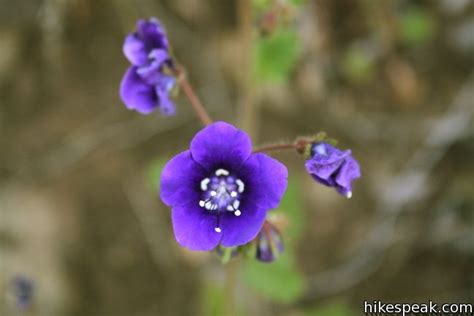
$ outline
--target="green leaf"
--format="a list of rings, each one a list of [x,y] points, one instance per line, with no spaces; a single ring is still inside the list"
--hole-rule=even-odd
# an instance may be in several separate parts
[[[159,192],[159,190],[160,176],[163,169],[167,161],[168,160],[166,160],[162,158],[159,158],[154,161],[153,161],[148,169],[147,176],[148,176],[148,180],[150,187],[154,190],[158,189]]]
[[[285,194],[280,203],[279,209],[274,212],[280,212],[287,216],[289,222],[288,227],[284,232],[284,238],[285,244],[292,243],[298,239],[302,232],[304,224],[303,213],[302,190],[299,179],[295,176],[293,176],[288,179],[288,185],[287,190]]]
[[[435,20],[432,14],[426,11],[416,8],[412,8],[407,11],[401,16],[399,21],[402,40],[408,44],[417,45],[415,44],[420,44],[429,40],[433,37],[435,30]]]
[[[258,293],[269,299],[284,303],[288,303],[294,300],[300,296],[304,287],[304,278],[297,268],[295,263],[294,246],[295,242],[301,235],[304,224],[303,213],[303,209],[300,183],[297,177],[290,177],[288,183],[288,188],[280,204],[279,209],[271,212],[282,213],[288,217],[288,228],[283,232],[283,236],[285,245],[285,251],[278,259],[271,263],[262,263],[255,260],[245,260],[242,271],[243,277],[247,285]]]
[[[304,285],[304,281],[302,276],[296,268],[294,262],[292,252],[287,249],[277,261],[270,263],[263,263],[252,260],[247,260],[242,267],[243,278],[248,286],[258,293],[269,299],[284,303],[290,303],[301,295]]]
[[[297,60],[300,49],[300,43],[296,33],[294,30],[287,28],[280,28],[271,37],[263,37],[259,39],[256,45],[255,52],[254,66],[256,75],[258,82],[265,82],[284,83],[288,78]]]

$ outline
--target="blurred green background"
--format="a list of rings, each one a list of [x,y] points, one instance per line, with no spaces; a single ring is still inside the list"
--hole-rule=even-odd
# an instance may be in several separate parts
[[[119,82],[128,65],[121,51],[122,40],[140,17],[157,16],[166,27],[176,57],[188,70],[189,78],[213,118],[232,122],[251,133],[256,145],[325,131],[344,148],[351,148],[362,167],[362,178],[354,183],[354,197],[349,200],[314,182],[305,172],[302,158],[288,152],[274,155],[290,168],[290,186],[277,213],[287,218],[286,253],[273,265],[234,260],[239,274],[235,290],[235,307],[239,315],[343,316],[363,314],[363,300],[393,302],[474,302],[474,2],[469,0],[407,1],[345,0],[227,0],[0,0],[0,315],[75,315],[80,316],[223,315],[229,311],[224,269],[214,254],[194,253],[179,247],[172,234],[169,211],[159,200],[156,187],[161,168],[168,159],[185,148],[200,126],[183,95],[176,99],[178,116],[167,118],[155,113],[146,117],[125,109],[118,97]],[[11,282],[18,275],[27,277],[35,285],[31,305],[22,311],[16,307]]]

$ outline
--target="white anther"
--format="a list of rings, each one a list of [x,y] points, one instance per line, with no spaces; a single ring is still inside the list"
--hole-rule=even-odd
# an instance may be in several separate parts
[[[239,179],[238,180],[237,178],[236,183],[238,187],[238,192],[241,193],[244,191],[245,187],[244,183]]]
[[[206,206],[205,205],[205,201],[201,200],[199,202],[199,206],[202,207]]]
[[[229,171],[228,171],[224,169],[219,169],[215,171],[215,175],[218,176],[222,175],[227,176],[229,175]]]
[[[352,196],[352,191],[348,191],[346,194],[346,197],[350,199]]]
[[[216,196],[217,194],[217,192],[215,191],[211,191],[210,194],[212,197]]]
[[[215,230],[216,231],[214,232],[221,233],[221,231],[222,231],[220,227],[215,227],[214,231]]]
[[[233,203],[233,207],[234,209],[238,209],[240,205],[240,201],[239,200],[235,200]]]
[[[239,194],[235,191],[232,191],[230,194],[231,197],[235,197]]]
[[[233,209],[232,205],[229,205],[225,208],[229,211],[234,211],[234,207]]]
[[[206,178],[202,180],[200,186],[202,191],[207,191],[209,182],[210,182],[210,179],[208,178]]]
[[[209,210],[211,210],[211,208],[213,204],[211,202],[207,202],[205,205],[205,208]]]
[[[235,216],[240,216],[241,215],[241,211],[240,210],[236,210],[234,213]]]

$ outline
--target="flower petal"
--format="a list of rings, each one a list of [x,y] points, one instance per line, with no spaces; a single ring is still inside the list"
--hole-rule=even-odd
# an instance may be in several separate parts
[[[205,178],[205,170],[200,165],[193,161],[189,150],[177,155],[170,160],[165,166],[161,174],[160,181],[160,197],[165,204],[169,206],[180,206],[193,201],[197,206],[200,198],[199,184],[202,179]]]
[[[288,171],[285,165],[263,153],[258,153],[252,155],[244,164],[240,170],[238,176],[242,179],[245,184],[245,190],[243,194],[245,200],[249,200],[257,206],[266,210],[276,208],[286,190],[287,186]]]
[[[174,104],[170,98],[169,93],[170,92],[158,86],[155,89],[157,96],[158,94],[160,106],[160,111],[162,114],[167,116],[174,115],[176,112]]]
[[[237,170],[241,165],[251,154],[251,141],[248,135],[244,132],[225,122],[217,122],[208,126],[197,133],[191,142],[190,148],[194,160],[202,165],[209,170],[217,167],[224,168],[229,168]]]
[[[127,108],[135,110],[143,114],[148,114],[152,112],[158,105],[158,101],[153,87],[147,84],[137,73],[137,67],[133,66],[128,69],[123,78],[120,87],[120,94],[122,101],[126,104]]]
[[[152,49],[159,48],[168,49],[168,41],[164,29],[157,19],[153,18],[147,20],[139,20],[137,23],[137,31],[140,37],[144,42],[148,51],[151,51]]]
[[[266,210],[253,204],[253,203],[245,202],[247,203],[242,203],[240,216],[236,216],[230,212],[222,214],[220,218],[220,226],[223,235],[222,238],[221,245],[225,247],[230,247],[242,245],[254,239],[260,230],[265,220],[266,214]]]
[[[123,46],[123,52],[126,57],[133,65],[137,66],[141,66],[146,64],[148,59],[147,52],[145,47],[145,43],[140,39],[139,39],[135,33],[128,35],[125,40]]]
[[[336,182],[338,191],[345,196],[351,191],[351,185],[352,181],[360,177],[361,176],[360,169],[359,165],[356,160],[349,156],[342,165],[337,174],[335,181]]]
[[[172,221],[175,238],[180,245],[191,250],[200,251],[209,251],[216,247],[219,243],[223,235],[215,231],[217,220],[217,216],[214,214],[205,210],[192,201],[186,204],[178,206],[174,206],[172,210]]]
[[[305,162],[305,167],[307,171],[311,174],[316,176],[322,179],[328,180],[331,176],[341,165],[344,161],[344,156],[331,157],[330,160],[321,161],[317,155]],[[351,153],[348,151],[347,155]]]
[[[173,78],[174,77],[163,74],[161,67],[162,67],[163,63],[169,60],[169,54],[164,50],[160,49],[156,49],[149,55],[153,57],[152,58],[149,63],[137,69],[137,74],[142,78],[143,78],[146,83],[150,85],[155,85],[159,84],[163,81],[162,77],[169,77]]]

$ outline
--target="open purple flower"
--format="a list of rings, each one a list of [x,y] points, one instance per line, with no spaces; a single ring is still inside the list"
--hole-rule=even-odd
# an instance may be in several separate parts
[[[351,182],[361,176],[359,164],[352,156],[350,150],[342,151],[327,143],[323,142],[312,144],[311,151],[311,157],[306,161],[305,166],[309,174],[318,182],[330,187],[335,187],[339,193],[349,198],[352,196]]]
[[[172,208],[172,220],[175,237],[179,244],[192,250],[208,251],[218,246],[231,247],[245,244],[255,237],[263,225],[267,211],[277,207],[287,187],[287,168],[278,161],[262,153],[252,153],[250,138],[246,133],[225,122],[215,122],[197,133],[191,142],[190,149],[177,155],[167,163],[161,175],[160,194],[162,201]]]
[[[143,114],[148,114],[158,108],[164,115],[171,115],[175,113],[175,109],[169,95],[175,84],[176,80],[173,76],[169,75],[164,72],[165,67],[171,65],[172,61],[169,51],[169,46],[164,29],[156,18],[151,18],[150,20],[138,20],[136,31],[127,36],[123,45],[123,52],[132,65],[126,72],[122,80],[120,88],[120,95],[122,100],[128,108]]]

